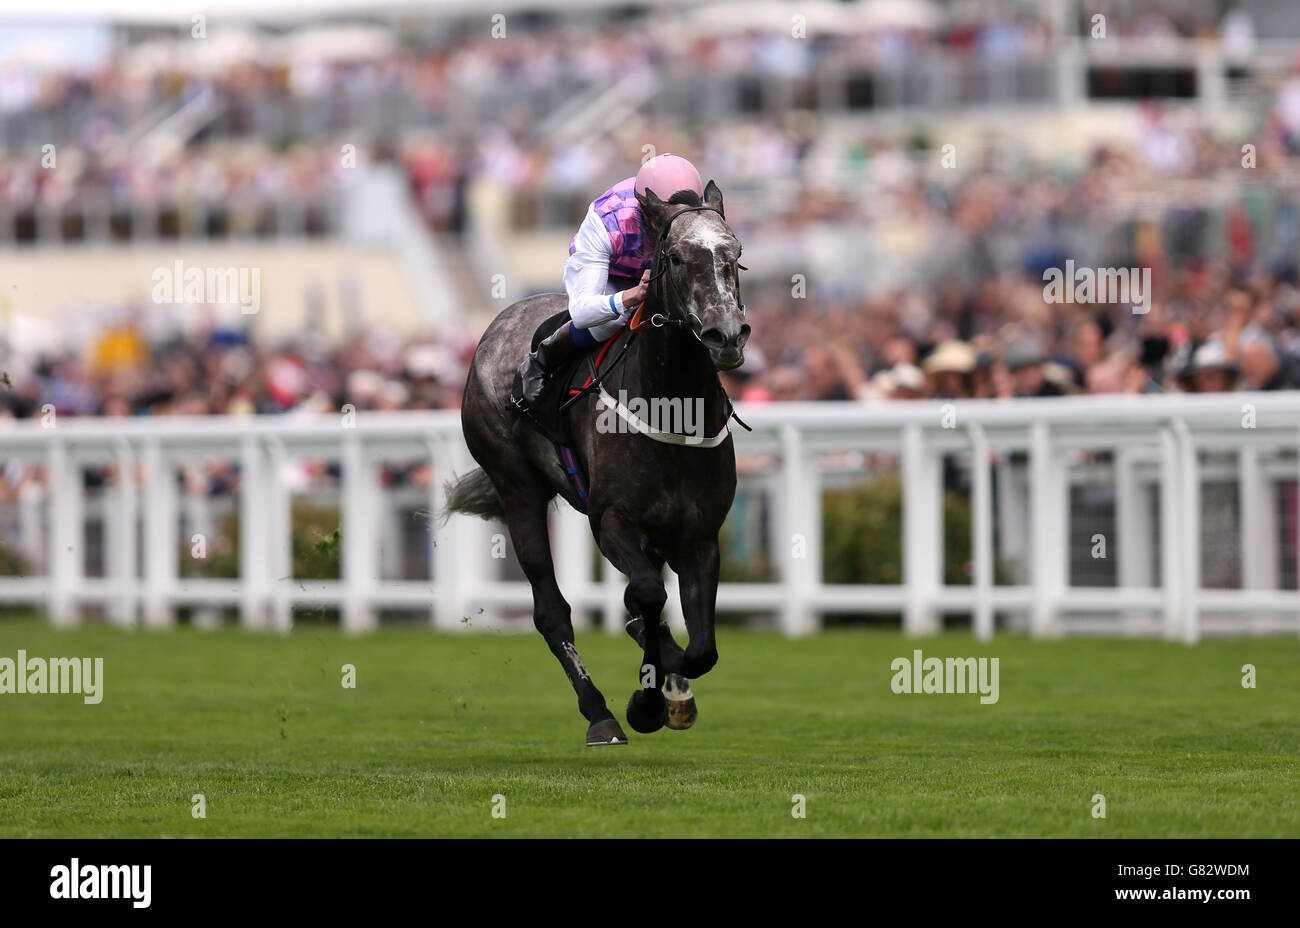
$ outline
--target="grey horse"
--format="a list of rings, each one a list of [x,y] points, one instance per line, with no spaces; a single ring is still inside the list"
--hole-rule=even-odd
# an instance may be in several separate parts
[[[648,324],[618,337],[630,340],[618,378],[627,390],[648,400],[676,400],[703,408],[702,441],[684,441],[676,431],[599,428],[614,410],[612,398],[596,390],[580,397],[566,412],[576,454],[589,479],[589,494],[583,500],[569,481],[554,446],[508,407],[513,378],[540,323],[568,307],[564,294],[544,294],[524,299],[503,310],[483,333],[469,372],[462,407],[463,436],[480,466],[448,487],[448,510],[504,520],[533,593],[534,622],[577,692],[579,710],[588,722],[587,745],[624,744],[627,739],[575,647],[570,607],[556,582],[549,540],[546,509],[557,493],[587,517],[600,550],[629,580],[624,594],[629,633],[643,650],[639,684],[627,706],[628,723],[643,734],[663,727],[686,728],[695,721],[694,698],[686,681],[707,673],[716,664],[715,606],[719,569],[718,532],[733,502],[736,480],[734,448],[728,426],[731,409],[716,372],[739,368],[750,330],[739,295],[740,243],[726,222],[720,189],[710,180],[702,199],[681,191],[665,203],[650,190],[640,201],[643,226],[653,255],[652,276],[640,316]],[[667,598],[662,572],[665,563],[678,575],[689,642],[683,650],[660,617]]]

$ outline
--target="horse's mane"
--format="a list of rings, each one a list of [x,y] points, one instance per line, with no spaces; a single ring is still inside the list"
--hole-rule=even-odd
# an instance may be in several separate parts
[[[689,189],[683,189],[675,192],[666,202],[671,205],[682,205],[690,207],[698,207],[704,205],[700,195]],[[646,236],[642,242],[642,255],[653,258],[657,242]]]

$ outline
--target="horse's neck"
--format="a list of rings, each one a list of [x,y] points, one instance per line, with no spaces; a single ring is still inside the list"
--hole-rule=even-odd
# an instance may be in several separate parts
[[[718,377],[709,359],[707,351],[689,331],[678,327],[648,328],[639,334],[629,379],[629,386],[635,384],[635,388],[646,397],[685,398],[702,397],[710,410],[714,401],[719,395]],[[652,315],[647,308],[646,319]]]

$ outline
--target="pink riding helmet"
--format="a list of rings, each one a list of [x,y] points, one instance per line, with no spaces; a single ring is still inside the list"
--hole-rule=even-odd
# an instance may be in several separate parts
[[[656,195],[665,201],[680,190],[692,190],[697,196],[703,197],[703,187],[699,171],[687,160],[668,152],[650,159],[642,165],[635,178],[635,191],[638,196],[643,195],[647,189],[653,190]]]

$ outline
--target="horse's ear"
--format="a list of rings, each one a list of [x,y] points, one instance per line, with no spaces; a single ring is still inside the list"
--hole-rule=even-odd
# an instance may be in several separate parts
[[[723,198],[720,190],[714,181],[710,180],[704,190],[704,204],[717,210],[725,219],[725,214],[723,204]]]
[[[637,197],[641,211],[643,226],[649,233],[650,240],[657,240],[659,233],[664,227],[672,210],[671,204],[663,202],[653,190],[648,189],[643,193],[638,193]]]

